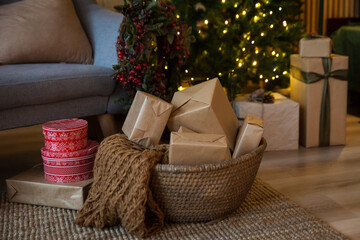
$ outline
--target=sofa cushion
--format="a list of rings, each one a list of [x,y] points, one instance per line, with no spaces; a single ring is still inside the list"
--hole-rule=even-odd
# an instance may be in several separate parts
[[[115,83],[111,76],[114,71],[110,68],[99,66],[80,64],[49,64],[27,64],[5,65],[0,66],[0,109],[8,109],[16,107],[50,103],[88,97],[99,96],[108,96],[114,91]]]
[[[86,63],[87,64],[92,63],[92,49],[89,41],[76,14],[73,4],[71,0],[25,0],[3,5],[0,6],[0,64],[33,63],[56,62]]]

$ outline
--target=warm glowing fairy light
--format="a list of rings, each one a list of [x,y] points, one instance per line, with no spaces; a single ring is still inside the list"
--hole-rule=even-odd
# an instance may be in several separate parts
[[[276,78],[279,78],[279,75],[276,75]]]
[[[279,11],[282,11],[282,7],[279,7]]]
[[[178,30],[177,35],[180,35],[180,32]]]
[[[259,75],[259,78],[262,79],[263,77],[263,75]]]
[[[242,67],[243,64],[241,62],[237,65],[240,67]]]
[[[178,15],[177,13],[176,18],[178,18],[179,20],[180,16],[179,13]]]
[[[246,15],[247,12],[244,10],[242,11],[242,15]]]
[[[283,22],[283,26],[286,27],[287,25],[287,23],[285,19]]]
[[[279,53],[278,54],[277,52],[276,57],[279,57]]]
[[[217,74],[220,76],[222,76],[222,73],[220,72]]]
[[[253,40],[252,39],[251,44],[254,44],[256,42]]]
[[[287,73],[287,71],[285,71],[284,70],[283,75],[286,75]]]
[[[276,78],[273,76],[272,79],[273,80]]]
[[[227,33],[227,29],[224,29],[223,32],[223,34],[226,34]]]
[[[191,77],[191,81],[195,80],[193,79],[195,78]]]
[[[240,61],[239,60],[239,58],[236,58],[236,62]]]
[[[260,3],[256,3],[255,6],[256,8],[260,8],[261,4]]]
[[[239,18],[239,14],[236,14],[235,18],[236,17],[237,20]]]
[[[272,15],[273,13],[273,11],[270,11],[269,14]]]
[[[206,19],[204,22],[206,25],[210,22]]]
[[[184,90],[183,89],[183,87],[181,86],[177,89],[180,91]]]
[[[266,34],[263,32],[261,32],[261,36],[264,36]]]
[[[271,23],[270,28],[273,28],[275,26],[272,24]]]
[[[265,79],[265,83],[269,82],[268,81],[268,79]]]
[[[242,47],[242,51],[245,51],[247,49],[243,48]]]
[[[257,61],[253,61],[252,65],[255,66],[257,65]]]
[[[271,54],[274,55],[277,53],[274,51],[272,51]]]
[[[185,69],[185,73],[188,73],[188,69]]]
[[[168,68],[168,66],[166,64],[164,68],[165,68],[166,71]]]
[[[255,53],[256,54],[260,53],[259,52],[256,48]]]
[[[273,70],[275,73],[276,69],[276,68],[274,68]]]
[[[229,23],[227,19],[224,23],[225,23],[226,26],[228,23]]]

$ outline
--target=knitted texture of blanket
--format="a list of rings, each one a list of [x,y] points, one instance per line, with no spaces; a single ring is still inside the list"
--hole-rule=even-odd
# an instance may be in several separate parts
[[[145,149],[135,143],[129,141],[125,135],[121,134],[115,134],[103,140],[99,147],[95,160],[94,171],[94,181],[86,201],[77,216],[76,223],[81,226],[102,228],[121,224],[128,232],[139,237],[146,237],[160,230],[164,224],[164,215],[152,196],[149,186],[151,168],[165,156],[164,152],[166,148],[152,149]]]

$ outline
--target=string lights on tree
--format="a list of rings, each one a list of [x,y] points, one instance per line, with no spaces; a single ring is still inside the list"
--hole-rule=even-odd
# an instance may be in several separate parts
[[[256,82],[263,81],[269,90],[278,85],[285,87],[289,81],[288,71],[290,54],[294,52],[301,35],[302,23],[299,17],[301,10],[301,0],[221,0],[207,1],[173,0],[173,4],[178,8],[177,16],[192,26],[193,34],[197,41],[193,44],[190,59],[184,67],[187,71],[182,71],[184,78],[202,80],[216,76],[220,78],[223,85],[227,88],[230,99],[234,98],[236,94],[250,81]]]

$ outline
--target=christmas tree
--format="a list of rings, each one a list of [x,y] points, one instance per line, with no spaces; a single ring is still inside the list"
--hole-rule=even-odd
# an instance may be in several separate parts
[[[183,78],[202,81],[217,76],[228,91],[229,98],[232,100],[235,96],[249,81],[256,82],[263,81],[266,89],[271,90],[277,85],[287,87],[289,80],[289,56],[295,49],[301,36],[302,23],[299,17],[301,10],[301,0],[206,0],[199,1],[185,0],[172,0],[173,3],[178,11],[176,16],[192,27],[196,41],[192,46],[190,59],[182,70]]]

